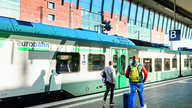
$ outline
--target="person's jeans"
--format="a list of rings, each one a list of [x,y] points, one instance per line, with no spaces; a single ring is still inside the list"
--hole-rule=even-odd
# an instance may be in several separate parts
[[[143,90],[144,88],[143,83],[132,83],[130,82],[131,95],[130,93],[131,97],[130,95],[130,104],[131,108],[134,108],[134,97],[135,99],[136,89],[138,92],[138,94],[141,107],[144,107],[144,103],[143,94]]]
[[[107,81],[106,84],[106,92],[105,92],[103,100],[107,101],[106,100],[107,96],[109,92],[109,89],[111,89],[110,98],[110,104],[113,100],[114,89],[115,85],[110,83]]]

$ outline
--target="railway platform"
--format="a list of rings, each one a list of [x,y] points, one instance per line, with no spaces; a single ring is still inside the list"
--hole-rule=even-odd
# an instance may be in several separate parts
[[[175,79],[162,81],[160,82],[153,83],[147,84],[144,85],[144,92],[143,90],[144,101],[147,105],[147,108],[192,108],[192,76],[187,76],[189,77],[183,77]],[[114,106],[109,106],[109,101],[110,93],[108,94],[108,98],[106,102],[106,106],[102,106],[102,100],[104,93],[104,92],[96,94],[85,96],[75,98],[56,102],[48,103],[40,105],[28,107],[29,108],[123,108],[123,93],[129,92],[131,90],[128,88],[123,88],[125,89],[115,90],[114,98],[114,102],[117,104]],[[135,108],[141,108],[139,102],[138,95],[136,95],[135,100]]]

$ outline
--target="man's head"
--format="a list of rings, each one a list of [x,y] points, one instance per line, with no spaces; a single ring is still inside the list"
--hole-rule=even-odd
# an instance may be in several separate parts
[[[138,61],[138,56],[136,55],[133,56],[133,61]]]
[[[109,65],[113,65],[114,64],[113,61],[109,61]]]

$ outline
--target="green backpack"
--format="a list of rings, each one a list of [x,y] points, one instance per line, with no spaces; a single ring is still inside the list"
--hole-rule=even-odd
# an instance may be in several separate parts
[[[136,66],[136,67],[131,66],[131,69],[129,74],[129,78],[130,82],[139,82],[140,78],[139,76],[139,72],[137,68],[139,64],[139,62]]]

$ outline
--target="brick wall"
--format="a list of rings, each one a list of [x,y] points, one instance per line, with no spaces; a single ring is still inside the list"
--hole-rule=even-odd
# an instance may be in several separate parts
[[[161,43],[159,44],[164,43],[164,36],[165,38],[164,34],[165,30],[164,28],[162,33],[161,31],[161,27],[158,28],[158,32],[157,30],[157,26],[154,26],[154,27],[152,31],[152,43]]]
[[[112,14],[109,12],[104,11],[104,20],[111,21],[111,25],[113,28],[109,31],[104,31],[104,32],[109,34],[110,35],[115,35],[116,34],[120,36],[128,37],[128,29],[127,18],[123,16],[122,17],[121,21],[119,21],[119,15],[115,14],[113,14],[112,20],[110,16]],[[117,22],[115,22],[115,16],[117,16]]]
[[[58,26],[65,27],[69,28],[69,9],[70,3],[68,2],[64,2],[64,5],[61,5],[61,0],[49,0],[50,1],[55,3],[55,9],[49,9],[48,6],[48,0],[25,0],[20,0],[20,20],[22,20],[34,22],[41,23],[41,20],[43,24],[46,24]],[[76,9],[76,4],[73,4],[73,28],[80,28],[81,26],[81,7],[78,8],[80,9]],[[54,14],[55,16],[55,21],[49,21],[48,18],[48,14]],[[42,13],[42,20],[41,17],[41,11]],[[42,12],[41,10],[40,6],[41,8],[42,6]]]

